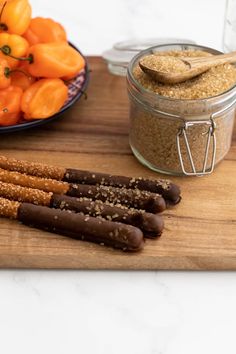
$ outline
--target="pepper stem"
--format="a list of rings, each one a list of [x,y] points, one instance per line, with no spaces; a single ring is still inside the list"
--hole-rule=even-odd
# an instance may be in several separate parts
[[[4,45],[4,46],[0,48],[0,51],[5,55],[17,60],[24,61],[29,61],[29,63],[33,63],[33,55],[31,54],[30,53],[29,57],[24,58],[20,57],[16,57],[11,54],[11,49],[8,45]]]
[[[5,24],[1,22],[2,16],[3,13],[6,5],[7,5],[7,1],[3,4],[0,14],[0,30],[6,31],[8,30],[8,26]]]
[[[8,78],[9,78],[11,71],[9,67],[5,67],[4,72],[5,77]]]
[[[31,78],[32,76],[24,71],[20,69],[16,69],[12,70],[8,67],[7,66],[4,70],[4,75],[8,78],[9,78],[11,73],[18,72],[19,72],[25,75],[26,77]]]

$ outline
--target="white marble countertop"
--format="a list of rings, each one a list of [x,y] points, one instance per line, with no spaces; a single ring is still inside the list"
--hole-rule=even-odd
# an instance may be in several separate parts
[[[223,354],[236,354],[235,330],[236,325],[236,272],[103,272],[79,271],[37,271],[3,270],[0,273],[0,314],[1,352],[5,354],[68,354],[188,354]],[[199,43],[221,49],[225,0],[145,0],[106,0],[94,1],[69,0],[63,3],[55,0],[32,0],[34,15],[51,16],[64,23],[68,30],[71,40],[87,54],[99,54],[115,42],[135,37],[187,37]]]
[[[236,294],[236,276],[234,272],[210,272],[102,272],[80,271],[1,271],[0,276],[0,315],[1,351],[5,354],[47,354],[51,353],[64,354],[122,354],[210,354],[235,354],[236,350],[235,334],[236,320],[235,298]]]

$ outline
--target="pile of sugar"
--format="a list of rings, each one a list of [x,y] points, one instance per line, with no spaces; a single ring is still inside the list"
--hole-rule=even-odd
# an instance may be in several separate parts
[[[148,90],[163,96],[178,99],[199,99],[206,98],[218,95],[230,89],[236,82],[236,68],[230,64],[224,64],[210,69],[206,72],[190,80],[177,84],[172,85],[159,83],[144,73],[138,65],[134,68],[133,74],[135,78],[141,86]],[[190,57],[209,56],[212,54],[201,51],[187,50],[185,51],[169,51],[156,53],[156,55],[165,57],[166,56],[172,56],[176,57],[183,56]]]
[[[142,58],[141,63],[143,65],[153,70],[165,73],[173,72],[174,73],[180,73],[185,71],[189,68],[187,64],[186,64],[175,56],[161,56],[153,54],[154,55],[149,55]]]

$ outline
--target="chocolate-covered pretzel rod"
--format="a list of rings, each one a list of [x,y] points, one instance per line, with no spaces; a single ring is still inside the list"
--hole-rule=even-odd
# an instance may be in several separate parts
[[[134,178],[123,176],[112,175],[94,172],[80,170],[74,169],[67,169],[65,174],[63,180],[72,183],[80,183],[90,185],[98,185],[111,186],[119,188],[136,189],[157,193],[161,195],[172,204],[177,204],[180,200],[180,190],[178,186],[174,184],[167,180],[162,179],[156,180],[147,179],[141,178]]]
[[[160,215],[149,213],[139,210],[133,209],[129,209],[123,206],[110,205],[101,201],[92,201],[88,199],[84,198],[76,198],[70,197],[63,195],[56,195],[56,194],[52,196],[51,202],[51,206],[55,208],[59,208],[63,210],[72,210],[76,212],[82,212],[82,213],[97,217],[100,216],[105,219],[132,225],[138,227],[144,232],[144,236],[150,238],[155,238],[161,235],[164,227],[164,223],[162,218]]]
[[[133,178],[129,177],[112,175],[94,172],[68,168],[63,168],[50,166],[38,163],[29,162],[0,156],[0,168],[12,171],[23,173],[34,176],[52,179],[61,180],[72,183],[82,183],[94,185],[107,185],[115,187],[125,187],[129,189],[138,189],[160,194],[171,203],[175,204],[180,201],[180,190],[178,186],[167,180],[159,179],[161,180],[156,180],[140,178]]]
[[[11,199],[21,202],[26,202],[49,207],[58,208],[62,210],[70,210],[76,212],[81,212],[88,215],[96,217],[100,216],[107,220],[125,223],[138,227],[145,232],[145,237],[154,238],[161,235],[164,226],[163,219],[159,215],[147,213],[143,211],[133,209],[129,209],[121,206],[119,207],[107,204],[100,201],[94,201],[84,198],[75,198],[67,196],[44,192],[40,190],[23,187],[17,185],[1,182],[0,183],[0,197]]]
[[[38,189],[56,194],[66,194],[75,197],[85,197],[96,200],[108,201],[114,203],[122,204],[139,209],[143,209],[153,213],[162,212],[166,207],[164,199],[157,194],[152,193],[136,189],[132,190],[132,189],[110,187],[104,186],[95,186],[74,184],[70,184],[67,182],[63,182],[55,180],[42,178],[5,170],[0,169],[0,181],[7,183],[11,183],[25,187]]]
[[[162,197],[157,194],[152,193],[144,191],[128,189],[124,188],[119,188],[104,186],[97,186],[81,184],[72,184],[67,194],[74,197],[85,197],[90,198],[93,200],[100,200],[105,202],[107,201],[116,204],[121,204],[138,209],[142,209],[151,213],[157,213],[161,212],[166,209],[166,205],[165,201]]]
[[[21,203],[7,200],[7,199],[0,198],[0,216],[17,219],[27,225],[52,232],[68,236],[73,238],[111,246],[115,248],[119,248],[125,251],[138,251],[142,249],[144,244],[143,235],[140,229],[132,226],[96,218],[68,212],[57,209],[52,209],[47,207],[34,205],[35,204]]]

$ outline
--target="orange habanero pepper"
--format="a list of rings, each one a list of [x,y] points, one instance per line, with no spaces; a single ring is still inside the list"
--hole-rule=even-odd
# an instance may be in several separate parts
[[[23,92],[21,88],[12,86],[10,86],[6,89],[2,90],[0,90],[0,126],[6,126],[13,125],[19,122],[20,118],[20,110],[22,94]]]
[[[54,43],[37,44],[29,48],[29,58],[30,64],[28,68],[29,73],[33,76],[37,77],[56,78],[61,78],[67,76],[71,77],[76,75],[85,65],[84,59],[79,52],[66,43],[60,42],[52,42]]]
[[[0,0],[0,31],[21,35],[26,31],[30,23],[31,17],[31,7],[28,0]]]
[[[0,59],[0,90],[8,88],[11,84],[10,72],[11,72],[9,67],[7,61],[3,59]]]
[[[30,45],[31,46],[39,43],[62,42],[67,42],[67,35],[65,30],[62,25],[49,18],[48,18],[37,17],[32,19],[29,26],[27,30],[23,35]]]
[[[20,61],[20,63],[19,65],[16,69],[10,70],[10,73],[11,85],[20,87],[24,91],[33,84],[36,80],[36,78],[31,75],[28,71],[29,62],[27,61]]]
[[[0,90],[7,88],[11,85],[12,86],[20,87],[24,91],[33,83],[34,83],[36,79],[34,78],[26,71],[16,68],[18,69],[11,70],[8,65],[7,61],[3,59],[0,59]]]
[[[27,41],[22,37],[18,35],[5,33],[0,33],[0,58],[4,58],[7,61],[10,68],[14,68],[18,66],[20,61],[18,58],[24,57],[27,53],[29,46]]]
[[[36,80],[36,79],[26,72],[19,70],[12,70],[14,71],[10,71],[10,77],[11,85],[19,87],[24,91],[30,87]],[[1,71],[0,69],[0,73],[1,75]]]
[[[28,74],[29,75],[30,75],[29,72],[28,67],[29,69],[29,65],[30,65],[28,60],[23,60],[25,61],[20,61],[19,66],[18,64],[17,71],[18,69]]]
[[[57,113],[63,106],[67,99],[68,95],[68,88],[61,79],[41,79],[29,87],[23,94],[21,104],[21,109],[24,113],[24,117],[26,120],[41,119],[45,119],[50,117]]]

